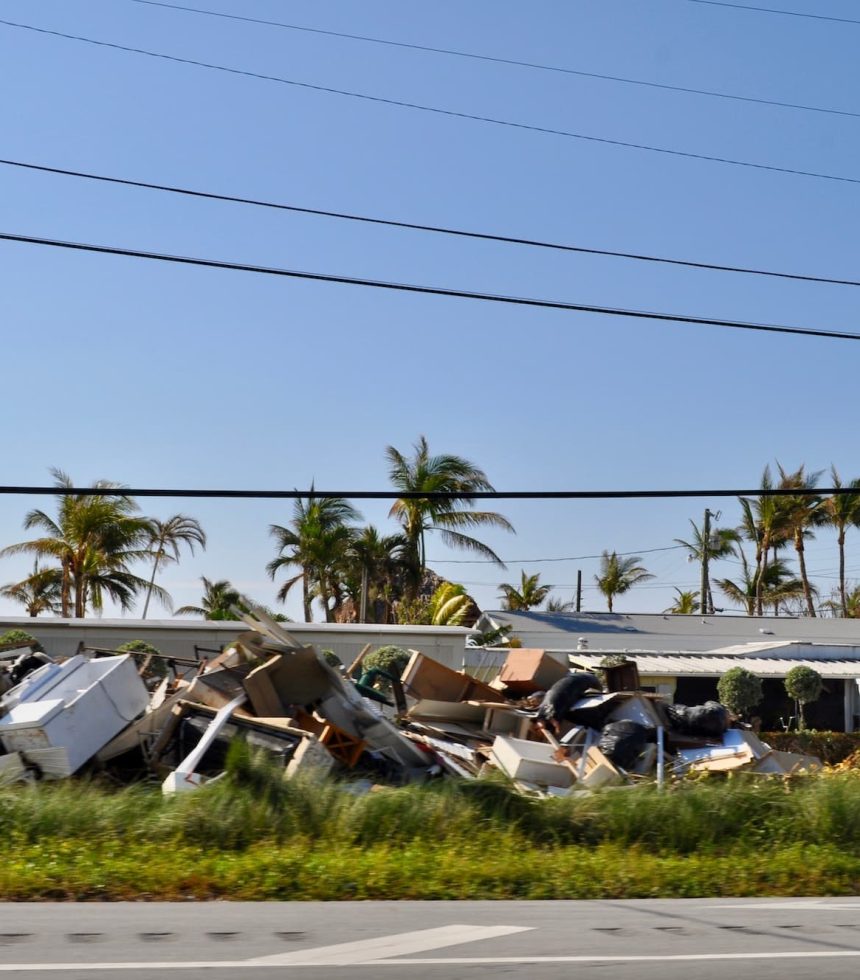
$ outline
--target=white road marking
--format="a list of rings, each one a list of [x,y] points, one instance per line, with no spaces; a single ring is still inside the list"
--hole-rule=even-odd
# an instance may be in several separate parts
[[[44,972],[144,970],[153,971],[193,969],[243,969],[285,967],[363,965],[367,963],[409,963],[409,960],[393,960],[389,958],[433,950],[448,946],[496,938],[530,930],[534,927],[449,925],[441,927],[313,948],[247,960],[219,961],[116,962],[106,963],[50,963],[0,964],[0,972]]]
[[[721,904],[697,906],[701,909],[726,909],[755,910],[770,909],[791,911],[798,910],[855,911],[860,911],[860,903],[834,902],[826,900],[816,901],[790,901],[767,903]]]
[[[860,957],[860,949],[855,950],[728,953],[653,955],[622,955],[536,956],[471,958],[463,957],[435,958],[391,959],[363,962],[365,966],[475,965],[516,965],[562,963],[580,964],[593,963],[625,963],[705,961],[776,959],[802,959]]]
[[[453,945],[491,939],[524,931],[530,931],[531,927],[450,925],[441,927],[315,948],[253,959],[242,965],[265,966],[292,965],[345,965],[388,960],[392,957],[427,951]]]

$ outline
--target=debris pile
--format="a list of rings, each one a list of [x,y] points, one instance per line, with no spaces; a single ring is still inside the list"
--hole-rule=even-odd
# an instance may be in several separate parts
[[[335,667],[313,647],[302,646],[279,624],[257,609],[243,617],[251,628],[211,661],[201,663],[165,658],[154,671],[151,655],[113,655],[108,651],[83,651],[61,663],[28,649],[2,652],[7,690],[0,698],[0,783],[67,777],[85,769],[108,768],[160,780],[164,794],[189,791],[222,775],[229,743],[237,737],[277,758],[288,778],[298,772],[350,772],[368,782],[401,783],[444,775],[471,780],[493,770],[502,771],[523,794],[543,797],[671,779],[691,772],[743,770],[758,774],[788,774],[822,768],[818,759],[773,750],[715,701],[688,708],[641,689],[635,662],[626,662],[594,674],[572,669],[541,650],[512,649],[498,676],[489,684],[414,651],[400,678],[376,668],[358,676],[367,647],[348,669]]]

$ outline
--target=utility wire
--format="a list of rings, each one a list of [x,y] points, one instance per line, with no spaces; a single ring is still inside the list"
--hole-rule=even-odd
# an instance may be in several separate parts
[[[594,554],[568,557],[512,560],[513,559],[504,559],[505,564],[527,564],[580,561],[602,558],[602,554]],[[685,546],[675,545],[656,548],[642,549],[625,552],[615,552],[619,556],[638,555],[678,550]],[[427,561],[436,564],[496,564],[492,559],[452,559],[431,561]]]
[[[757,170],[860,185],[860,178],[778,166],[614,139],[469,113],[310,83],[166,54],[94,39],[0,19],[1,25],[173,62],[340,96],[455,118],[599,144],[639,150],[687,159],[692,159]]]
[[[821,107],[656,82],[647,80],[512,59],[478,53],[331,30],[269,20],[152,0],[131,0],[136,3],[178,11],[294,31],[443,55],[535,70],[595,79],[727,100],[731,100],[797,110],[839,115],[860,118],[860,112]]]
[[[709,318],[689,315],[625,309],[567,302],[393,282],[230,262],[76,242],[64,241],[0,232],[0,240],[94,253],[158,261],[186,265],[380,289],[411,293],[440,296],[511,305],[574,312],[584,312],[610,316],[775,333],[860,341],[860,334],[812,328]]]
[[[833,16],[793,11],[728,2],[724,0],[688,0],[688,2],[734,9],[768,13],[810,19],[850,24],[860,24],[860,20]]]
[[[612,250],[599,249],[504,235],[408,222],[299,206],[225,194],[220,194],[170,185],[166,185],[36,164],[17,160],[0,159],[0,164],[34,171],[73,177],[119,185],[153,190],[196,198],[233,203],[310,215],[479,240],[584,254],[619,258],[699,269],[754,275],[799,281],[860,287],[860,280],[842,279],[693,261]]]
[[[632,499],[653,498],[664,499],[697,497],[778,496],[792,496],[797,494],[797,488],[764,490],[760,489],[628,490],[498,491],[494,490],[461,492],[457,491],[349,490],[320,490],[316,488],[284,490],[153,488],[1,485],[0,495],[45,495],[65,497],[98,496],[251,499],[329,499],[333,498],[394,500],[398,499],[435,501],[501,499]],[[818,492],[837,495],[855,492],[849,487],[819,488]]]

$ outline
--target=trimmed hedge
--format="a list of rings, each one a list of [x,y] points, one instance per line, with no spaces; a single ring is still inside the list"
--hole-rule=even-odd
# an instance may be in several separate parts
[[[792,752],[819,757],[826,765],[834,765],[841,762],[853,753],[860,749],[860,732],[847,733],[828,731],[807,730],[802,732],[776,732],[760,733],[760,738],[776,750]]]

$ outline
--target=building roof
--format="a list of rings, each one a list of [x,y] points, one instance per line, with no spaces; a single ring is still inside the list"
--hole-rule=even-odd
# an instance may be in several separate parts
[[[739,615],[689,616],[657,614],[561,613],[534,610],[529,612],[491,611],[483,613],[474,629],[482,631],[509,625],[525,647],[567,652],[576,652],[581,638],[585,640],[588,651],[604,654],[613,652],[669,654],[690,653],[754,654],[760,657],[768,648],[784,653],[789,643],[798,657],[810,656],[813,650],[821,657],[860,658],[860,620],[823,618],[753,617]]]
[[[833,679],[850,679],[860,677],[860,659],[848,660],[789,659],[777,657],[733,656],[727,657],[714,654],[689,655],[638,655],[634,658],[640,674],[643,678],[659,676],[675,677],[682,676],[704,676],[719,677],[733,667],[742,667],[763,678],[784,678],[793,667],[802,665],[810,667],[823,677]],[[590,669],[599,667],[602,656],[586,655],[579,653],[570,656],[578,665]]]

